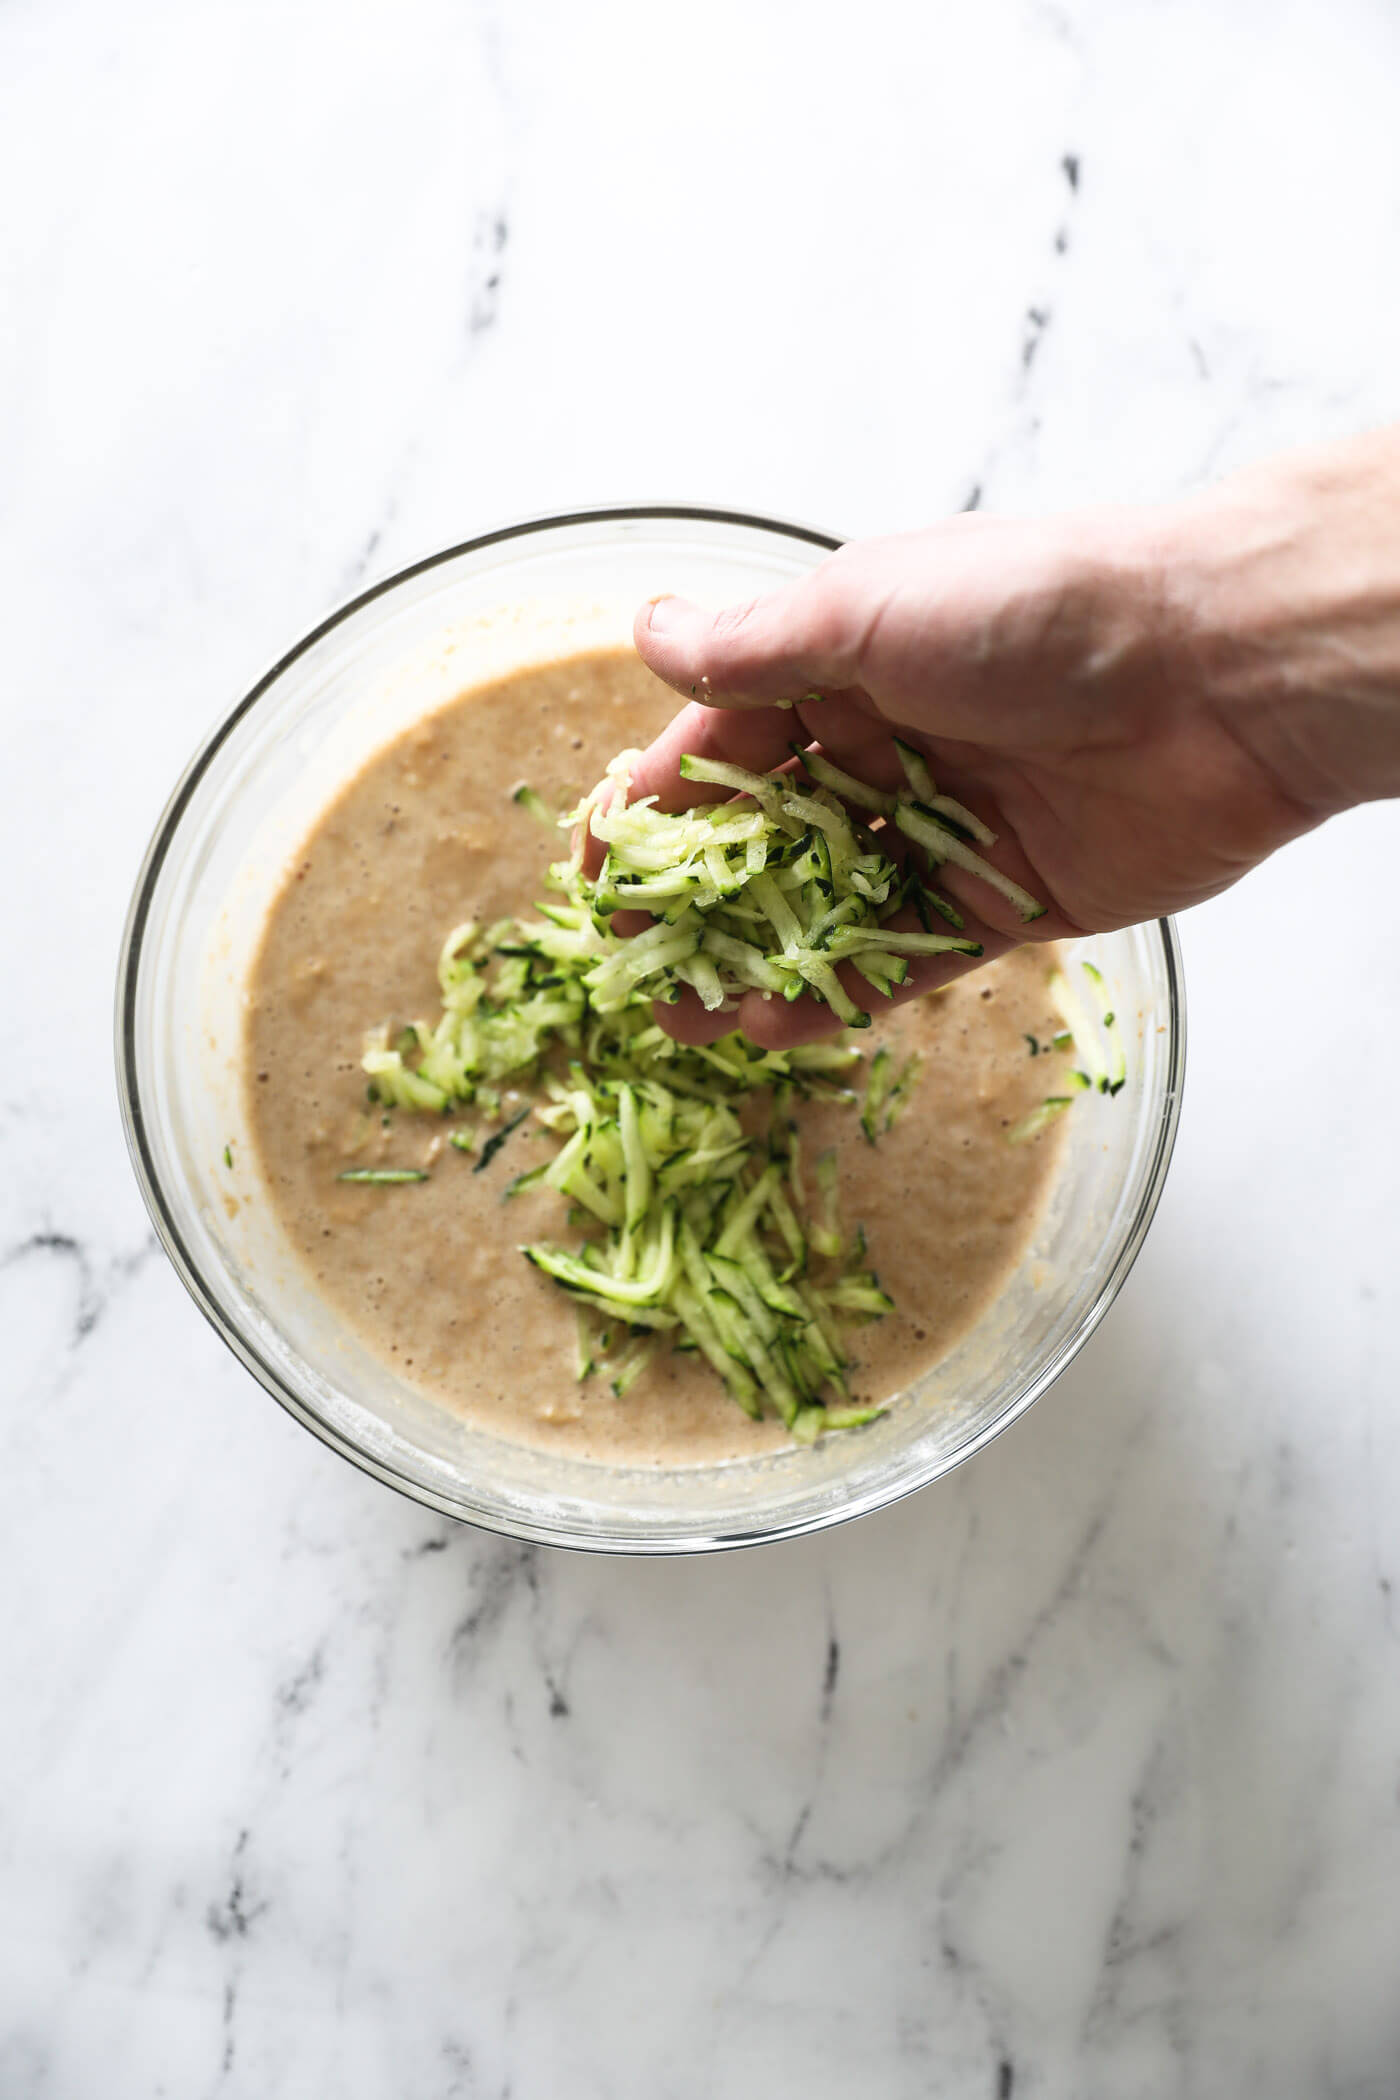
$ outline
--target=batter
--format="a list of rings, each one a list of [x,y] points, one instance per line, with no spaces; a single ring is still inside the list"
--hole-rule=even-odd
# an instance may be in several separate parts
[[[675,697],[629,652],[607,650],[535,668],[466,694],[376,755],[322,816],[273,906],[251,975],[245,1045],[250,1116],[264,1179],[279,1218],[318,1292],[375,1353],[442,1403],[497,1434],[613,1464],[709,1463],[784,1445],[782,1423],[747,1419],[700,1357],[661,1352],[620,1400],[601,1376],[575,1383],[572,1303],[518,1253],[522,1241],[570,1242],[562,1199],[545,1188],[502,1201],[506,1186],[558,1145],[527,1117],[482,1171],[449,1144],[450,1119],[382,1112],[368,1103],[359,1057],[367,1028],[439,1012],[436,955],[450,926],[532,913],[546,861],[564,852],[509,796],[526,779],[555,807],[568,807],[621,747],[645,746],[674,712]],[[1056,1123],[1028,1144],[1008,1145],[1005,1133],[1045,1097],[1055,1067],[1028,1051],[1061,1027],[1046,989],[1054,950],[1021,949],[929,997],[881,1017],[861,1045],[923,1054],[923,1074],[896,1132],[871,1148],[854,1110],[829,1103],[798,1105],[805,1157],[837,1148],[843,1220],[865,1224],[871,1262],[897,1311],[849,1332],[852,1399],[880,1401],[901,1391],[950,1350],[1001,1291],[1022,1258],[1053,1174],[1063,1131]],[[336,1175],[350,1167],[428,1169],[430,1180],[390,1187],[343,1184]],[[534,1097],[506,1088],[502,1120]]]

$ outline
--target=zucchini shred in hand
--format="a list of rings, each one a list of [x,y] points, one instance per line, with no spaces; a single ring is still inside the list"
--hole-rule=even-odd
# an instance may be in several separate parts
[[[840,1225],[833,1154],[815,1163],[815,1206],[809,1205],[794,1102],[811,1096],[860,1105],[863,1134],[874,1144],[906,1103],[920,1068],[913,1056],[897,1072],[888,1049],[873,1059],[862,1105],[850,1083],[862,1052],[848,1040],[764,1052],[735,1031],[704,1047],[681,1046],[656,1024],[650,1007],[690,986],[710,1011],[732,1011],[745,992],[824,1001],[848,1028],[869,1026],[835,973],[845,960],[886,996],[906,978],[909,956],[983,952],[959,932],[931,932],[928,911],[960,929],[960,915],[909,862],[899,867],[853,822],[849,807],[874,808],[930,854],[991,880],[1028,918],[1043,909],[965,844],[993,838],[976,817],[936,792],[923,759],[902,747],[909,792],[882,796],[811,754],[799,753],[814,786],[687,756],[682,776],[732,790],[736,798],[673,815],[627,798],[633,753],[615,759],[605,782],[558,823],[575,831],[574,852],[549,869],[537,919],[456,926],[439,952],[440,1017],[368,1037],[362,1064],[379,1103],[417,1116],[467,1106],[499,1118],[501,1083],[532,1094],[535,1120],[561,1144],[549,1163],[515,1176],[505,1195],[547,1185],[567,1203],[574,1244],[528,1243],[520,1251],[575,1302],[577,1379],[602,1373],[620,1398],[662,1345],[703,1355],[748,1415],[777,1414],[798,1443],[870,1421],[883,1410],[851,1399],[847,1327],[894,1309],[867,1262],[863,1232]],[[651,914],[648,930],[623,939],[608,924],[619,909]],[[606,852],[596,881],[583,872],[582,835],[589,827]],[[552,821],[537,792],[520,787],[512,799],[531,819]],[[885,921],[913,903],[925,930],[892,929]],[[500,1148],[488,1139],[475,1172]]]

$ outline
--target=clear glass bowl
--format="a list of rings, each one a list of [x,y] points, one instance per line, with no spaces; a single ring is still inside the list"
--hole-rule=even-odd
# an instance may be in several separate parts
[[[325,802],[351,772],[404,726],[468,685],[518,664],[629,636],[634,605],[665,588],[718,604],[766,590],[815,565],[837,542],[817,532],[751,517],[663,506],[592,512],[511,526],[424,561],[355,599],[297,645],[244,698],[199,752],[171,798],[140,872],[121,955],[117,1019],[118,1079],[130,1154],[158,1235],[195,1301],[251,1373],[309,1429],[369,1473],[442,1513],[528,1540],[595,1550],[652,1554],[705,1551],[799,1535],[885,1505],[949,1472],[1024,1412],[1073,1358],[1121,1288],[1161,1195],[1178,1117],[1185,1055],[1180,953],[1169,921],[1082,943],[1105,974],[1128,1041],[1129,1083],[1115,1101],[1085,1096],[1070,1113],[1059,1180],[1025,1263],[990,1313],[877,1424],[803,1448],[704,1468],[619,1468],[566,1458],[476,1431],[372,1358],[309,1288],[256,1183],[238,1072],[242,989],[259,926],[284,870]]]

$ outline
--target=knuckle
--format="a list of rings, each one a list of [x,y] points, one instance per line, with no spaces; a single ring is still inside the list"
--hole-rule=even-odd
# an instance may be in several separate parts
[[[742,636],[751,625],[760,602],[756,597],[746,601],[725,607],[713,616],[713,629],[716,637],[722,641]]]

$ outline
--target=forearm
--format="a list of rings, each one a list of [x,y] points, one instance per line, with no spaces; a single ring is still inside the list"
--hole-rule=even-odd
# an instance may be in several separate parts
[[[1363,801],[1400,794],[1400,426],[1359,439],[1282,458],[1230,478],[1216,488],[1160,514],[1161,542],[1154,550],[1172,623],[1206,706],[1281,788],[1316,820]]]

